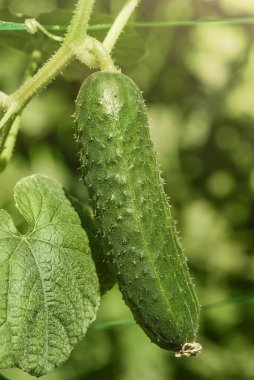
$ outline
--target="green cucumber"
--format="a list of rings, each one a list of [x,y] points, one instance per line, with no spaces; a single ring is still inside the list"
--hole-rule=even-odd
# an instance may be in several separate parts
[[[130,307],[135,319],[154,343],[165,349],[176,351],[176,356],[191,356],[200,351],[201,346],[195,342],[198,326],[200,308],[177,234],[163,186],[150,136],[145,105],[140,91],[133,81],[121,73],[96,72],[85,80],[80,90],[76,103],[76,138],[79,144],[81,168],[84,182],[88,189],[91,204],[101,235],[107,238],[110,248],[107,255],[111,270],[116,274],[118,283],[126,304]]]

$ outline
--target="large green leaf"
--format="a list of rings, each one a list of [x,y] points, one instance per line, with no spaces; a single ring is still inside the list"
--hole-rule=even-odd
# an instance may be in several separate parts
[[[22,235],[15,227],[11,218],[4,210],[0,210],[0,368],[16,366],[32,374],[39,376],[48,372],[65,361],[75,345],[84,335],[90,323],[94,320],[100,299],[98,279],[90,253],[87,236],[81,226],[79,218],[64,194],[61,185],[52,179],[41,175],[36,175],[22,179],[16,186],[14,192],[16,206],[27,222],[28,227],[26,234]]]

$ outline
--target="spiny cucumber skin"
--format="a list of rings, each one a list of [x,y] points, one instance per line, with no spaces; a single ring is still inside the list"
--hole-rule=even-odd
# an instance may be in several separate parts
[[[180,351],[186,343],[195,342],[198,327],[199,313],[199,305],[182,250],[179,244],[168,202],[164,192],[150,136],[146,111],[141,92],[132,80],[120,73],[97,72],[89,76],[82,85],[76,103],[76,136],[79,143],[81,167],[84,181],[88,188],[91,204],[101,232],[108,239],[111,249],[108,253],[108,259],[112,270],[117,276],[118,283],[124,299],[131,310],[136,320],[153,342],[167,350]]]

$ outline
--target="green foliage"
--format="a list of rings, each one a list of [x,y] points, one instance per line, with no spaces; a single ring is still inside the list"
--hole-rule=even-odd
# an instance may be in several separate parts
[[[243,24],[243,19],[254,17],[254,1],[219,0],[209,1],[164,0],[150,1],[143,0],[138,8],[136,21],[149,23],[147,27],[134,28],[143,42],[145,53],[139,61],[128,65],[128,50],[126,56],[123,72],[135,80],[144,93],[147,103],[152,135],[165,181],[165,190],[172,200],[174,216],[180,221],[178,226],[190,269],[193,274],[201,304],[211,304],[223,301],[220,308],[203,309],[201,314],[200,341],[204,347],[202,354],[190,360],[176,359],[167,352],[156,347],[137,326],[128,324],[105,330],[90,329],[63,366],[44,376],[44,380],[88,380],[92,379],[131,380],[186,380],[249,380],[254,378],[253,345],[253,303],[235,303],[235,299],[250,300],[253,294],[254,265],[253,256],[254,162],[254,138],[253,77],[254,53],[251,27]],[[22,115],[21,128],[13,158],[6,171],[0,174],[0,205],[12,215],[19,229],[25,228],[23,219],[13,206],[12,193],[15,184],[23,177],[37,172],[52,176],[62,183],[68,191],[87,205],[88,195],[79,179],[77,152],[72,138],[73,132],[71,115],[74,111],[74,101],[81,83],[90,72],[76,61],[63,71],[63,75],[31,102]],[[18,88],[23,79],[32,51],[38,49],[43,52],[41,65],[59,45],[40,33],[33,35],[22,32],[0,32],[0,52],[1,58],[0,83],[1,91],[10,93]],[[132,318],[118,291],[114,288],[104,296],[95,323],[115,322]],[[44,25],[66,25],[70,19],[74,0],[62,0],[54,12],[42,14],[36,18]],[[98,1],[95,8],[96,14],[107,14],[101,22],[110,22],[123,0]],[[7,11],[10,0],[1,0],[0,20],[23,22],[25,17],[18,17]],[[31,376],[17,369],[3,370],[3,376],[11,380],[31,380]],[[192,21],[187,28],[179,25],[198,19],[215,19],[223,21],[224,27],[213,24],[197,26]],[[160,21],[171,22],[178,27],[161,27]],[[30,0],[26,13],[31,15],[34,4]],[[232,17],[241,18],[237,27],[232,25]],[[128,42],[136,51],[136,37]],[[119,55],[120,45],[116,45],[113,56]],[[103,38],[107,29],[103,29],[98,37]],[[129,39],[127,31],[121,36]]]
[[[16,186],[14,192],[16,206],[27,222],[27,230],[25,234],[21,234],[15,227],[9,214],[3,210],[0,211],[0,247],[1,257],[0,261],[1,287],[0,319],[1,323],[0,334],[0,364],[2,368],[16,366],[32,374],[39,376],[48,372],[65,361],[76,344],[84,335],[88,327],[95,317],[100,298],[97,278],[91,257],[86,235],[80,224],[80,220],[67,200],[61,187],[57,182],[47,177],[39,175],[23,178]]]
[[[0,374],[0,380],[6,380],[8,379]]]

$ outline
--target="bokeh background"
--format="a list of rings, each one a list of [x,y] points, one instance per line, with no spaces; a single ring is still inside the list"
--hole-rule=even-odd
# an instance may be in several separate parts
[[[85,339],[78,345],[65,365],[42,378],[46,380],[202,380],[206,379],[229,380],[254,380],[254,374],[254,255],[254,45],[254,24],[205,24],[188,26],[158,27],[157,22],[202,19],[226,19],[254,16],[254,0],[143,0],[135,16],[137,21],[154,21],[152,27],[126,28],[113,54],[122,71],[134,79],[143,91],[149,115],[152,135],[166,183],[165,189],[170,197],[178,227],[201,303],[204,307],[202,311],[199,339],[205,349],[197,358],[179,359],[152,344],[138,326],[125,323],[113,328],[99,329],[91,327]],[[73,139],[73,123],[74,101],[81,83],[90,72],[78,62],[74,62],[42,93],[29,104],[22,114],[21,127],[12,161],[0,176],[0,206],[11,213],[18,226],[23,221],[14,208],[13,187],[18,180],[30,174],[43,173],[52,176],[59,181],[74,195],[83,201],[87,200],[87,193],[79,179],[77,152]],[[18,88],[27,72],[37,63],[41,65],[57,47],[57,43],[38,33],[32,36],[26,32],[2,32],[0,34],[0,90],[9,94]],[[0,0],[0,20],[21,22],[27,17],[35,17],[43,24],[67,25],[75,2],[71,0]],[[116,287],[103,297],[96,323],[129,319],[131,315]],[[97,0],[92,24],[110,22],[125,2],[121,0]],[[11,369],[1,373],[12,380],[28,380],[33,378],[19,370]],[[101,39],[105,34],[104,30],[90,33]]]

